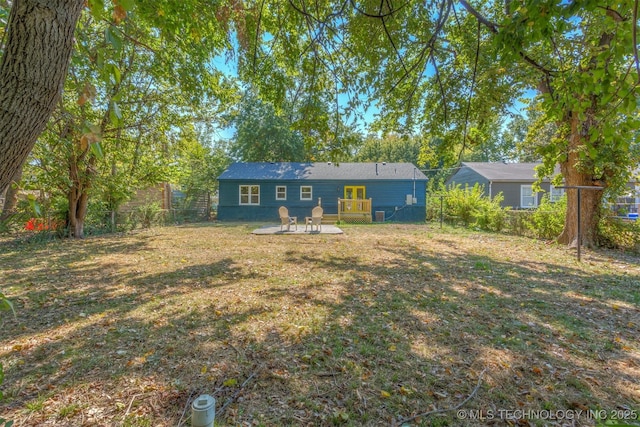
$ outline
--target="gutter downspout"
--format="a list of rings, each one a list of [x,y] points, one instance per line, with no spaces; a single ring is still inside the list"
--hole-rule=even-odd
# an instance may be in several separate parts
[[[413,190],[412,203],[416,198],[416,168],[414,168],[413,173]]]

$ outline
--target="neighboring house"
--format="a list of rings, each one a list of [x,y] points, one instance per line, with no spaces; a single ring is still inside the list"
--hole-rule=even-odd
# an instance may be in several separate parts
[[[616,202],[611,205],[611,209],[615,215],[621,217],[638,218],[638,214],[640,210],[640,169],[638,169],[633,172],[631,180],[627,183],[627,192],[619,197]]]
[[[564,193],[563,189],[554,188],[548,179],[543,180],[540,185],[542,192],[534,192],[533,185],[537,180],[535,168],[540,163],[497,163],[475,162],[463,162],[460,168],[446,182],[447,186],[460,184],[463,188],[467,186],[471,187],[476,183],[484,187],[484,193],[491,198],[501,192],[504,198],[501,206],[517,209],[527,209],[537,207],[545,194],[549,194],[552,201],[561,197]]]
[[[426,212],[425,202],[427,177],[411,163],[328,163],[234,163],[218,178],[219,190],[218,219],[224,221],[242,220],[247,221],[278,221],[278,207],[287,206],[290,216],[297,216],[299,222],[311,213],[312,208],[318,205],[324,207],[324,219],[340,219],[366,222],[387,220],[416,222],[425,220]]]

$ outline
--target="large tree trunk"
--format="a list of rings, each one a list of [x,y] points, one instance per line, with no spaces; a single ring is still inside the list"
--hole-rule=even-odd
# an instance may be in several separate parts
[[[4,190],[20,166],[24,163],[36,140],[43,130],[62,92],[74,40],[73,33],[84,4],[84,0],[20,0],[13,2],[7,27],[7,40],[0,67],[0,190]]]
[[[578,119],[578,114],[573,114],[570,119],[570,133],[566,160],[560,164],[561,170],[566,186],[595,186],[593,174],[582,172],[575,167],[579,161],[579,149],[584,146],[583,138],[590,133],[583,127],[588,127],[588,122],[583,122]],[[582,244],[588,247],[595,247],[597,243],[598,225],[600,219],[603,191],[591,189],[581,189],[580,217],[581,239]],[[567,189],[567,208],[564,228],[557,242],[577,248],[578,238],[578,189]]]

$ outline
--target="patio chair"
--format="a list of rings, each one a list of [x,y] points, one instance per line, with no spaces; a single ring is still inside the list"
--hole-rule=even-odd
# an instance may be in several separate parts
[[[321,231],[321,225],[323,213],[323,207],[317,206],[312,209],[312,217],[305,217],[305,231],[307,231],[307,227],[311,225],[311,230],[312,232],[315,225],[317,231]]]
[[[288,213],[288,209],[284,206],[279,207],[279,214],[281,222],[281,232],[286,225],[286,231],[291,231],[291,225],[295,225],[295,230],[297,230],[297,217],[290,217]]]

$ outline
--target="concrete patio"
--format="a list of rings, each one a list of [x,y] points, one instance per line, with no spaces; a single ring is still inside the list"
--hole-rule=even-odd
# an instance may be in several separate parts
[[[266,225],[252,231],[252,234],[261,235],[271,235],[275,234],[288,235],[313,234],[343,234],[343,231],[335,225],[325,224],[321,225],[321,230],[316,230],[315,226],[311,232],[311,226],[308,226],[305,232],[305,225],[297,225],[297,230],[293,226],[289,232],[286,229],[282,230],[280,225]]]

